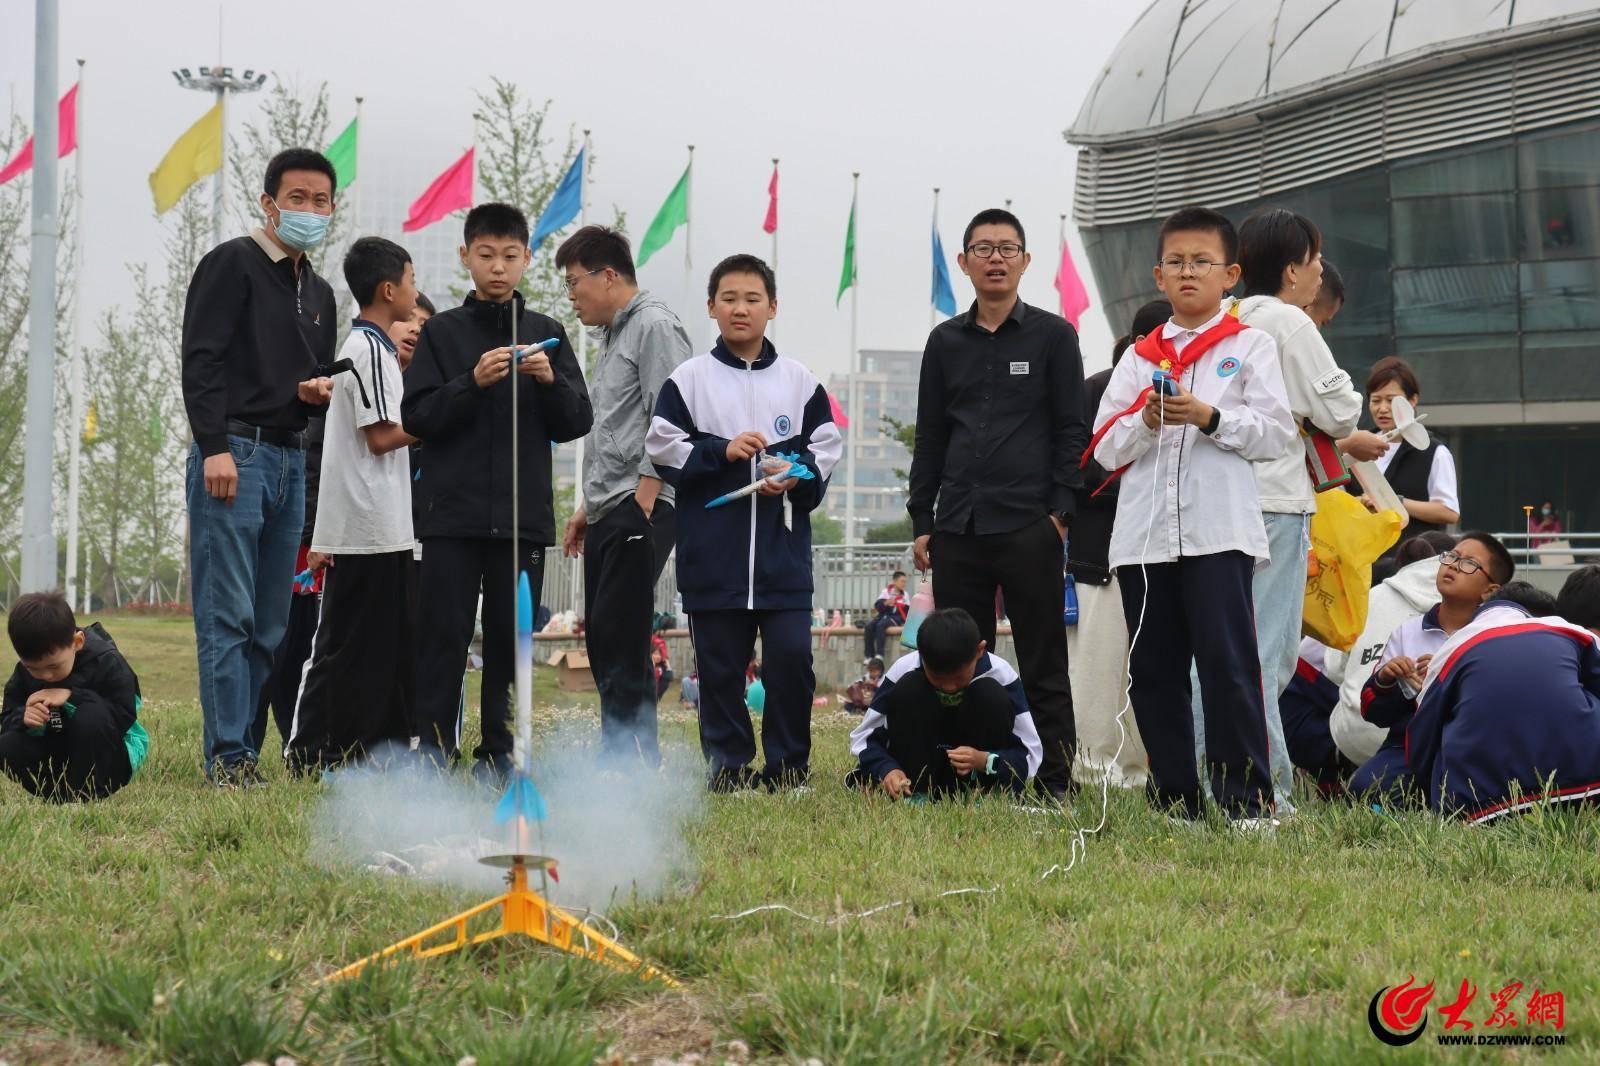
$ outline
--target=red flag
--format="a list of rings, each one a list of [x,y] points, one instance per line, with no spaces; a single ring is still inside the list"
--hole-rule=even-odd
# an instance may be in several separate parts
[[[79,87],[75,84],[61,99],[58,106],[58,157],[65,157],[76,148],[76,96]],[[16,155],[0,172],[0,186],[32,167],[34,143],[31,135]]]
[[[830,413],[837,426],[841,429],[848,428],[850,421],[846,412],[838,400],[832,393],[827,393],[830,406]]]
[[[1068,243],[1062,240],[1062,256],[1054,284],[1059,293],[1061,313],[1076,329],[1082,314],[1089,306],[1090,302],[1084,285],[1074,265]]]
[[[462,157],[440,175],[411,206],[409,216],[402,225],[402,232],[415,232],[445,217],[453,211],[471,207],[474,176],[474,148],[469,148]]]
[[[763,226],[763,230],[769,234],[775,233],[778,226],[778,169],[775,164],[769,184],[769,206]]]

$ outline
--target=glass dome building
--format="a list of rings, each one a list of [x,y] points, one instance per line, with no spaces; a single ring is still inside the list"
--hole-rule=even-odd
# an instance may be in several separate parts
[[[1431,429],[1451,444],[1460,468],[1464,527],[1521,530],[1524,505],[1554,499],[1568,529],[1600,529],[1600,253],[1600,3],[1595,0],[1157,0],[1145,10],[1106,63],[1066,137],[1078,150],[1074,212],[1113,332],[1121,332],[1140,303],[1156,295],[1151,275],[1160,218],[1194,202],[1221,209],[1238,221],[1263,203],[1290,207],[1316,220],[1348,289],[1344,310],[1325,332],[1334,353],[1360,383],[1377,358],[1400,354],[1418,370]]]

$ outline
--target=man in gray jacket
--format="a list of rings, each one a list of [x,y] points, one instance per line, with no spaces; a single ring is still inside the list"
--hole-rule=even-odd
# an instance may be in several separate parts
[[[672,372],[690,356],[690,340],[678,318],[664,302],[638,288],[628,238],[615,230],[593,224],[576,231],[555,252],[574,310],[584,327],[602,327],[604,335],[588,384],[595,422],[585,444],[581,502],[566,527],[563,548],[568,557],[584,555],[588,655],[600,695],[603,759],[635,755],[651,766],[659,763],[654,670],[649,656],[655,584],[675,543],[674,495],[645,454],[645,439],[660,388]]]

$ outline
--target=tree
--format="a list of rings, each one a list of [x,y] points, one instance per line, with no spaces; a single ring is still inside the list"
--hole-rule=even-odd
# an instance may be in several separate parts
[[[877,526],[868,530],[864,538],[866,544],[887,544],[906,543],[913,540],[913,528],[911,518],[908,516],[894,522]]]
[[[909,455],[914,452],[915,442],[915,422],[902,422],[884,413],[880,418],[881,422],[888,427],[889,432],[884,434],[901,444]],[[897,477],[904,481],[909,481],[909,474],[908,470],[896,467],[894,472]]]
[[[843,544],[843,523],[819,510],[812,512],[810,520],[813,546]]]

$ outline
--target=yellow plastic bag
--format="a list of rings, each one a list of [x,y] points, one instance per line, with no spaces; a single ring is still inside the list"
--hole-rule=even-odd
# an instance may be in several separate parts
[[[1369,512],[1359,499],[1340,488],[1317,493],[1318,510],[1310,519],[1311,550],[1308,557],[1303,633],[1333,648],[1348,650],[1356,642],[1365,626],[1373,562],[1397,541],[1403,524],[1399,515],[1391,511]]]

